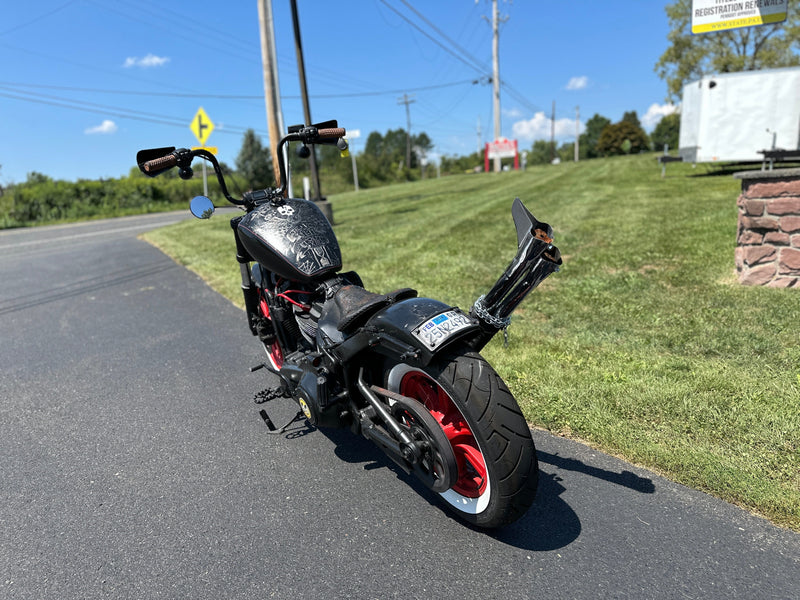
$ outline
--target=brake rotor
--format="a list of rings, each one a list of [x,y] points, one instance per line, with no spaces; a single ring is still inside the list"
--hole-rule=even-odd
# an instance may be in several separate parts
[[[458,465],[450,442],[439,424],[422,403],[408,397],[392,395],[391,413],[399,423],[408,430],[414,439],[421,454],[418,460],[410,464],[415,475],[422,483],[435,492],[441,493],[449,489],[458,479]]]

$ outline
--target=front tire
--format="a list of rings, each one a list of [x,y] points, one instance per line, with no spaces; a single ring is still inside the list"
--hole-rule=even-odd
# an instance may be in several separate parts
[[[465,349],[458,349],[436,357],[426,368],[415,367],[402,363],[390,365],[386,373],[386,386],[390,390],[417,400],[425,406],[443,430],[453,449],[458,467],[458,475],[451,488],[439,494],[448,508],[465,520],[480,527],[493,528],[509,524],[522,516],[533,502],[538,482],[538,463],[530,430],[515,400],[501,378],[479,354]]]

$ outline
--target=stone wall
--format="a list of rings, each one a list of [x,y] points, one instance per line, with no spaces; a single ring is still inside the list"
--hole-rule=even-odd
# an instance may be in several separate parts
[[[736,265],[740,283],[747,285],[765,285],[775,287],[795,287],[800,289],[800,169],[782,169],[773,171],[748,171],[735,174],[742,182],[742,191],[737,203],[739,208]]]

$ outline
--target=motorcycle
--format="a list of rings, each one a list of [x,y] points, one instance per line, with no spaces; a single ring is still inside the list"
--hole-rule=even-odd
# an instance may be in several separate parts
[[[519,519],[533,503],[538,481],[538,462],[530,430],[515,399],[499,375],[479,353],[495,334],[508,327],[510,314],[530,291],[562,264],[559,250],[552,244],[552,227],[536,219],[517,197],[511,210],[517,233],[518,253],[494,285],[468,312],[434,299],[419,297],[414,289],[404,288],[381,294],[367,291],[357,272],[342,272],[342,256],[333,228],[314,202],[288,197],[283,147],[288,143],[299,143],[298,154],[307,157],[313,144],[330,144],[346,150],[345,130],[335,120],[314,125],[290,127],[278,146],[280,181],[277,188],[248,191],[239,200],[230,195],[216,157],[205,149],[155,148],[138,152],[136,160],[143,174],[154,177],[176,166],[182,179],[192,178],[192,159],[201,158],[211,163],[224,198],[244,212],[231,219],[248,325],[265,350],[266,360],[250,370],[265,369],[278,377],[280,384],[263,392],[258,402],[290,397],[300,406],[296,418],[277,428],[264,408],[260,413],[271,433],[281,433],[299,418],[317,427],[347,428],[375,443],[393,462],[439,496],[445,507],[467,522],[482,528],[497,528]],[[211,200],[201,195],[191,200],[191,213],[202,219],[210,218],[215,208]]]

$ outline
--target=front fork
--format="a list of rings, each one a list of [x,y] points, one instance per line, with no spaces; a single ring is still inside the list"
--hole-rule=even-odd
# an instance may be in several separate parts
[[[231,219],[230,223],[233,230],[236,244],[236,259],[240,266],[241,280],[241,286],[248,319],[248,325],[253,335],[257,335],[258,313],[258,296],[251,275],[249,263],[253,260],[246,250],[239,237],[237,227],[244,214]]]

